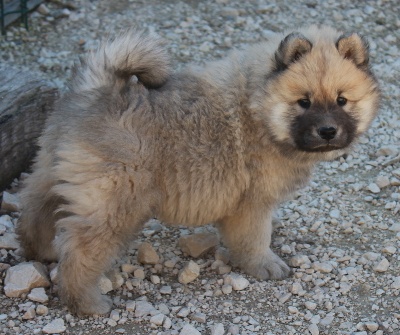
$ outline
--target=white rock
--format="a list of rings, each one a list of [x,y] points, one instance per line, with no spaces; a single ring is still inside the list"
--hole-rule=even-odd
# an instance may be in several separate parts
[[[400,178],[400,169],[395,169],[397,170],[393,170],[392,173],[395,177]]]
[[[143,268],[139,268],[135,270],[134,271],[134,277],[142,280],[145,279],[145,272]]]
[[[201,333],[195,328],[191,325],[189,324],[185,324],[183,328],[181,330],[179,334],[180,335],[201,335]]]
[[[389,226],[389,230],[392,231],[396,232],[400,232],[400,223],[394,223],[390,228]]]
[[[220,260],[226,264],[228,264],[228,263],[230,259],[229,251],[225,248],[223,247],[219,247],[215,252],[215,258],[216,260]]]
[[[150,318],[150,323],[154,324],[158,326],[164,325],[163,324],[165,318],[165,315],[164,315],[160,313],[155,315]]]
[[[161,280],[159,276],[155,275],[151,275],[150,279],[152,283],[156,285],[159,284],[160,284]]]
[[[225,7],[220,11],[220,15],[223,17],[235,17],[239,16],[239,11],[237,9],[229,7]]]
[[[203,313],[199,312],[196,313],[191,316],[191,319],[200,323],[205,323],[206,321],[207,315]]]
[[[189,314],[190,313],[190,309],[186,307],[182,307],[184,308],[181,308],[177,314],[178,317],[183,318],[187,317]]]
[[[232,334],[233,335],[238,335],[240,332],[239,326],[237,325],[231,324],[229,327],[228,332]],[[265,335],[273,335],[273,333],[268,333]]]
[[[121,271],[129,274],[135,272],[133,271],[137,268],[133,265],[128,263],[124,263],[126,264],[121,265]]]
[[[168,317],[166,317],[163,324],[163,328],[166,329],[170,329],[172,326],[172,322],[170,318]]]
[[[146,301],[136,301],[135,313],[135,317],[141,317],[149,315],[155,310],[154,306],[150,303]]]
[[[5,226],[2,224],[0,224],[0,235],[3,235],[6,231],[7,230],[6,226]]]
[[[362,257],[368,260],[373,261],[377,260],[380,256],[380,254],[378,253],[372,252],[368,252],[364,254],[363,253]]]
[[[16,234],[12,233],[4,233],[4,235],[0,236],[0,249],[13,250],[17,249],[19,248],[19,244],[16,237]]]
[[[115,321],[119,321],[120,317],[120,315],[118,311],[116,310],[112,310],[110,313],[110,319],[111,319]]]
[[[393,145],[386,145],[388,146],[384,146],[379,149],[376,154],[378,156],[393,156],[397,155],[398,151],[398,150],[397,146]]]
[[[377,186],[381,189],[386,187],[390,185],[390,181],[388,177],[386,176],[378,176],[375,182]]]
[[[290,246],[288,245],[282,245],[281,249],[281,253],[286,254],[290,254],[292,252]]]
[[[400,290],[400,276],[397,277],[396,276],[391,286],[392,288]]]
[[[235,273],[233,273],[226,275],[224,278],[224,284],[227,285],[231,285],[233,289],[234,290],[239,291],[244,289],[248,287],[250,283],[249,282],[247,279],[240,275]]]
[[[56,318],[58,319],[55,319],[45,326],[42,330],[45,334],[52,334],[63,333],[66,329],[65,325],[64,324],[64,320],[60,318]]]
[[[11,231],[15,228],[13,223],[11,217],[7,215],[2,215],[4,216],[0,216],[0,224],[6,227],[7,230]]]
[[[158,263],[159,261],[159,256],[150,243],[144,242],[139,246],[138,251],[137,259],[139,263],[144,264],[151,264],[153,265]]]
[[[319,271],[323,273],[330,273],[333,269],[333,267],[331,263],[327,262],[316,262],[314,263],[313,264],[313,268],[317,271]]]
[[[9,193],[5,191],[3,192],[3,196],[1,208],[6,211],[13,212],[18,212],[21,210],[20,201],[19,197],[17,195]]]
[[[116,271],[110,271],[112,272],[108,273],[109,279],[111,280],[112,284],[112,288],[113,290],[117,290],[119,288],[123,285],[125,281],[123,277],[119,271],[115,270]]]
[[[171,294],[172,292],[172,287],[170,286],[162,286],[160,289],[160,293],[163,294]]]
[[[282,295],[279,298],[279,302],[282,303],[286,303],[292,296],[292,294],[290,293],[286,293]]]
[[[38,305],[36,308],[36,314],[42,316],[44,316],[48,314],[48,307],[43,305]]]
[[[307,301],[305,303],[306,308],[310,310],[315,310],[317,306],[317,304],[315,302]]]
[[[339,210],[338,209],[334,209],[332,210],[331,210],[329,214],[331,218],[338,219],[341,217],[341,214]]]
[[[310,264],[311,262],[307,255],[301,255],[300,254],[293,256],[288,262],[290,266],[295,267],[299,267],[304,264]]]
[[[224,294],[230,294],[232,291],[233,290],[232,285],[224,284],[221,289]]]
[[[107,321],[107,325],[109,325],[111,327],[115,327],[117,326],[117,322],[115,320],[111,319],[106,319],[104,319],[109,321]]]
[[[30,307],[23,315],[22,318],[26,320],[28,320],[32,319],[36,316],[36,312],[34,307]]]
[[[231,272],[232,268],[232,267],[228,265],[224,265],[219,267],[218,268],[217,272],[219,275],[223,275]]]
[[[222,323],[218,323],[214,325],[211,328],[211,335],[224,335],[225,331],[224,327]]]
[[[315,324],[311,324],[308,328],[309,331],[311,335],[318,335],[320,334],[318,326]]]
[[[200,268],[198,264],[193,261],[189,261],[179,273],[178,277],[178,281],[183,284],[186,284],[193,281],[199,276],[200,272]]]
[[[50,279],[52,283],[57,284],[58,282],[58,266],[54,267],[50,272]]]
[[[292,285],[291,289],[291,293],[296,295],[303,291],[303,287],[302,287],[301,283],[297,282],[294,282]]]
[[[382,258],[382,260],[375,264],[373,268],[374,271],[379,272],[384,272],[388,270],[390,264],[388,260],[386,258]]]
[[[128,301],[126,304],[126,311],[131,312],[133,312],[134,311],[136,306],[136,302],[134,301]]]
[[[112,282],[109,278],[104,275],[103,274],[100,278],[98,285],[102,294],[106,294],[114,289],[113,288]]]
[[[385,246],[382,250],[383,253],[391,254],[391,255],[395,254],[397,250],[396,247],[395,247],[391,245],[387,246]]]
[[[373,193],[375,193],[375,194],[380,192],[381,191],[377,184],[373,183],[371,183],[367,186],[367,190]]]
[[[47,302],[49,299],[44,289],[45,288],[35,288],[31,290],[30,294],[28,294],[28,298],[33,301],[43,303]]]
[[[379,324],[374,322],[365,322],[365,326],[369,331],[374,332],[378,330],[379,326]]]
[[[20,297],[24,293],[29,292],[32,288],[43,287],[50,287],[50,282],[47,277],[46,269],[42,263],[36,262],[25,262],[9,268],[4,282],[5,283],[4,290],[6,296],[11,297]]]
[[[50,11],[46,5],[42,3],[43,4],[41,4],[37,7],[37,11],[41,14],[46,16],[46,15],[50,14]]]

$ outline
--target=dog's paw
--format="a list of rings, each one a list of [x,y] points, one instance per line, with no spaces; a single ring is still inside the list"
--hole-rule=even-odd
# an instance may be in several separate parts
[[[259,279],[264,280],[270,279],[275,280],[280,280],[286,278],[290,275],[291,271],[290,267],[278,256],[269,249],[266,254],[260,257],[258,261],[251,261],[244,263],[241,267],[243,271],[252,276]]]
[[[67,304],[70,310],[78,315],[82,316],[89,315],[103,315],[107,314],[111,311],[112,305],[112,301],[109,297],[102,295],[97,295],[99,296],[83,299],[77,301],[73,301],[69,300]]]
[[[113,304],[111,298],[102,295],[102,296],[98,298],[96,302],[92,305],[91,306],[87,306],[84,310],[81,311],[81,313],[89,315],[94,315],[92,314],[99,315],[103,315],[107,314],[111,311],[112,305]]]

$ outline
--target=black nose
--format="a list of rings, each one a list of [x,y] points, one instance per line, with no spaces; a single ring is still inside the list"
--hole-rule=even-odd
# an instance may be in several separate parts
[[[321,138],[325,140],[330,140],[334,138],[337,132],[337,129],[334,127],[321,127],[318,129],[318,133]]]

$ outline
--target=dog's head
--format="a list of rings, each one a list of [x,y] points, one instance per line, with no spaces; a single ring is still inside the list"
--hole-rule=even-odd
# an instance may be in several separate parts
[[[339,154],[367,129],[377,112],[379,93],[378,85],[369,68],[369,55],[368,44],[364,38],[357,34],[341,35],[332,29],[312,27],[302,32],[289,34],[281,42],[274,55],[274,70],[270,78],[264,103],[269,131],[274,142],[288,148],[303,152],[324,153],[325,158],[331,158],[335,156],[335,150]]]

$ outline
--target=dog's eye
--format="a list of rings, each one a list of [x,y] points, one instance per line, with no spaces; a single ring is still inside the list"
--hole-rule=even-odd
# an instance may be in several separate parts
[[[339,96],[338,98],[337,96],[337,103],[339,106],[343,106],[346,105],[347,101],[347,99],[343,97]]]
[[[303,109],[307,109],[310,108],[311,104],[311,101],[308,99],[301,99],[297,101],[300,107],[305,108]]]

